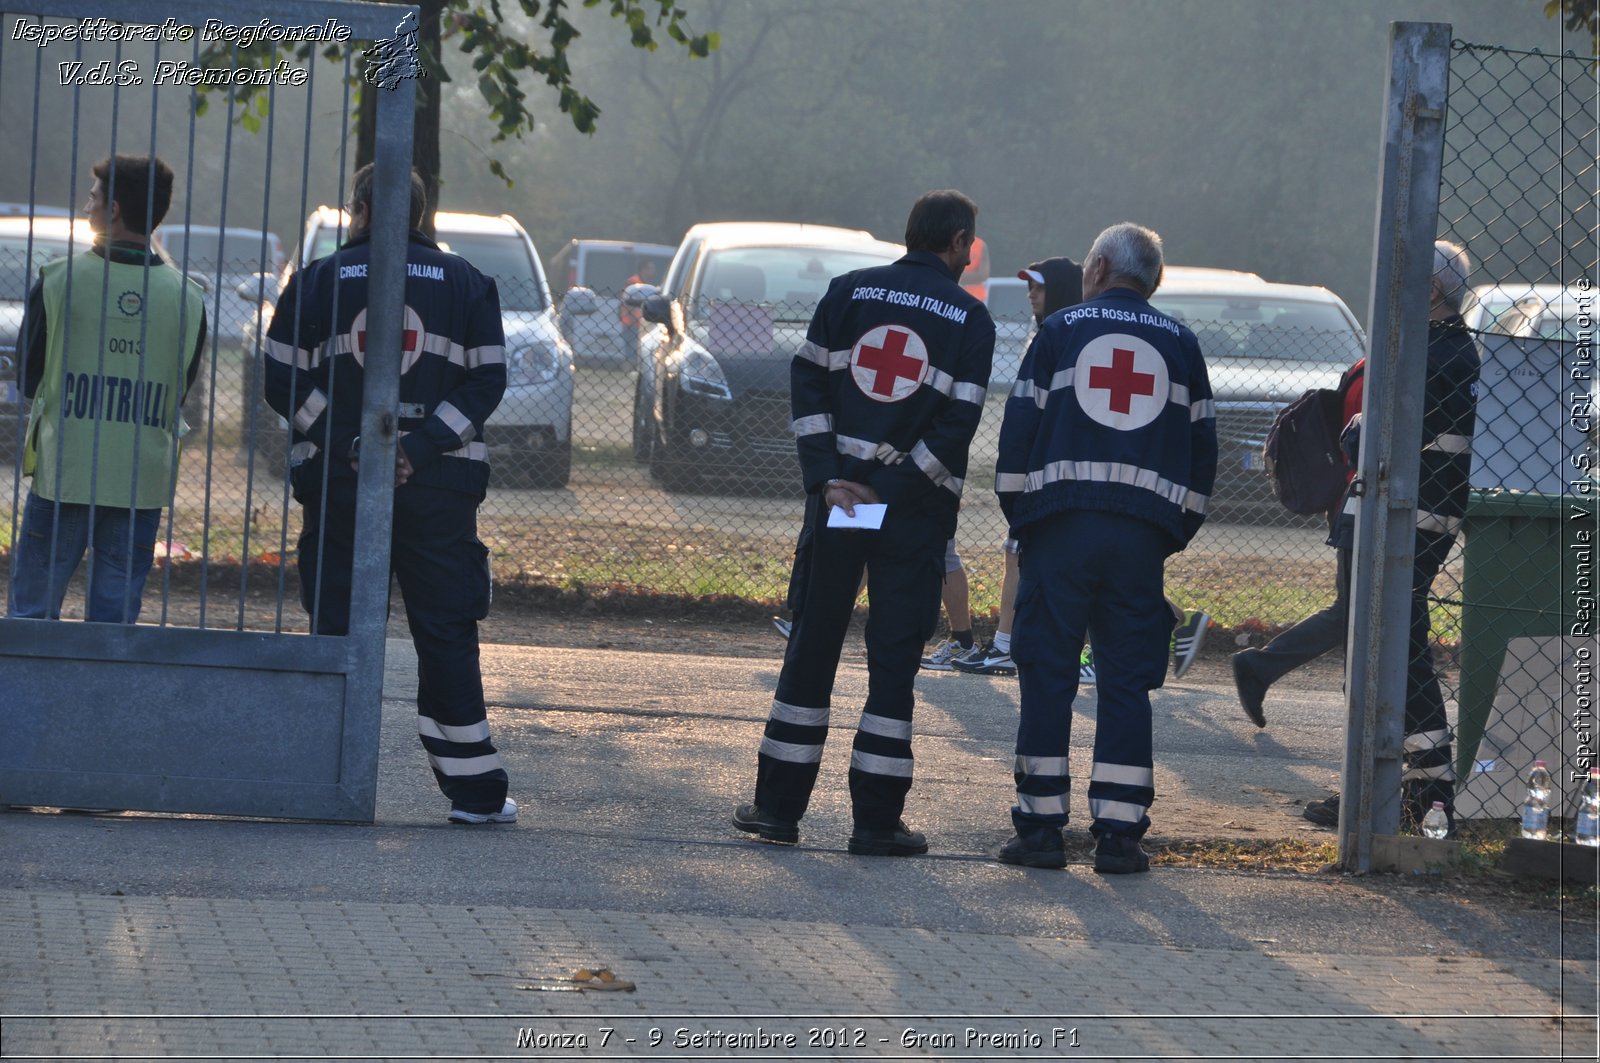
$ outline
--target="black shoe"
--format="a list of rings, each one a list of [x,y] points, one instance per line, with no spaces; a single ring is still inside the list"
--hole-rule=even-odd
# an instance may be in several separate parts
[[[848,852],[853,855],[909,856],[923,854],[929,850],[924,834],[910,830],[902,819],[892,830],[873,830],[857,826],[853,830],[848,843]]]
[[[1056,827],[1027,832],[1026,836],[1020,832],[1011,839],[999,850],[998,859],[1004,863],[1020,866],[1043,868],[1064,868],[1067,862],[1062,834]]]
[[[1100,836],[1097,842],[1094,858],[1094,870],[1101,874],[1124,874],[1148,872],[1150,864],[1149,855],[1140,847],[1138,839],[1124,835],[1105,834]]]
[[[746,832],[756,834],[765,841],[789,844],[795,844],[798,840],[798,821],[779,819],[765,812],[755,803],[741,804],[733,814],[732,823],[736,828]]]
[[[1266,724],[1263,708],[1263,703],[1268,687],[1251,669],[1247,661],[1247,657],[1260,651],[1246,650],[1231,656],[1230,661],[1237,691],[1240,702],[1250,720],[1259,728],[1264,728]]]
[[[1334,794],[1325,799],[1307,802],[1303,810],[1303,818],[1316,825],[1332,828],[1337,828],[1340,812],[1340,794]]]

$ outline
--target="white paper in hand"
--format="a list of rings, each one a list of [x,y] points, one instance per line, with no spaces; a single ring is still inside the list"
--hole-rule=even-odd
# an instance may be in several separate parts
[[[888,506],[884,503],[857,503],[854,507],[854,516],[847,515],[844,509],[836,505],[831,508],[826,525],[836,528],[858,528],[876,530],[881,528]]]

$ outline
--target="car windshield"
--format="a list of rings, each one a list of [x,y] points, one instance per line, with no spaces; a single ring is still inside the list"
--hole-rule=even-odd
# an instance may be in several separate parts
[[[465,258],[478,269],[496,280],[502,310],[517,311],[538,311],[544,309],[545,303],[527,247],[516,233],[459,233],[440,233],[437,238],[441,248]]]
[[[455,232],[438,234],[437,241],[441,248],[464,258],[481,271],[496,280],[501,308],[508,311],[541,311],[546,304],[525,245],[516,233],[477,233]],[[338,245],[334,229],[324,227],[318,230],[312,249],[312,258],[324,257],[334,252]]]
[[[25,237],[0,237],[0,299],[21,302],[27,299],[29,288],[38,275],[38,269],[50,260],[68,254],[66,242],[34,236],[31,247],[31,264],[29,258],[29,240]],[[74,246],[77,251],[87,250],[90,244],[80,243]]]
[[[220,266],[223,273],[243,273],[270,272],[276,268],[271,241],[263,243],[264,234],[208,232],[204,231],[164,228],[161,233],[162,242],[171,261],[190,270],[215,270]]]
[[[1206,359],[1245,358],[1348,364],[1363,355],[1361,337],[1337,306],[1325,303],[1249,295],[1166,293],[1159,291],[1152,297],[1151,304],[1194,330]]]
[[[602,296],[616,296],[627,286],[631,278],[638,275],[646,260],[653,264],[653,274],[658,285],[671,259],[671,255],[595,248],[589,250],[586,259],[584,283],[591,289]]]
[[[894,256],[871,251],[792,247],[749,247],[712,252],[702,270],[698,288],[697,315],[704,316],[715,302],[757,303],[772,306],[775,320],[808,320],[833,277],[851,271],[894,261]]]

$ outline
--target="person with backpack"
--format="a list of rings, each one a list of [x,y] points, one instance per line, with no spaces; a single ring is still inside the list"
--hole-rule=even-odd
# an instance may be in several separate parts
[[[1345,465],[1345,492],[1339,504],[1327,511],[1329,530],[1327,544],[1336,548],[1336,597],[1329,605],[1288,628],[1261,649],[1245,649],[1229,658],[1237,691],[1244,712],[1258,728],[1265,728],[1264,699],[1270,686],[1291,671],[1345,644],[1350,593],[1352,536],[1340,537],[1339,528],[1343,514],[1348,513],[1353,524],[1355,501],[1348,488],[1355,476],[1355,468]],[[1336,391],[1341,412],[1340,428],[1350,423],[1362,409],[1365,357],[1361,358],[1343,374]]]

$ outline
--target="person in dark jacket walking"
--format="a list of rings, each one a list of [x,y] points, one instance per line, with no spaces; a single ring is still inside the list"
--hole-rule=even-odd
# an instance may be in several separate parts
[[[1436,242],[1430,292],[1428,339],[1416,516],[1404,722],[1401,825],[1416,830],[1434,801],[1443,802],[1453,837],[1455,772],[1451,732],[1433,653],[1429,599],[1433,581],[1451,551],[1465,514],[1470,482],[1472,437],[1475,431],[1475,389],[1481,364],[1476,344],[1462,317],[1471,265],[1465,249],[1443,239]],[[1340,817],[1340,795],[1307,803],[1302,815],[1318,825],[1336,827]],[[1334,546],[1353,549],[1358,499],[1348,493],[1336,528]],[[1363,416],[1358,415],[1346,429],[1344,442],[1353,466],[1358,457]]]
[[[1014,774],[1017,790],[1011,817],[1017,834],[999,851],[1004,862],[1037,867],[1064,867],[1070,734],[1080,652],[1090,629],[1094,630],[1098,690],[1094,761],[1087,792],[1096,844],[1094,867],[1100,873],[1142,873],[1150,864],[1138,841],[1149,828],[1148,809],[1154,798],[1150,691],[1162,685],[1173,616],[1163,593],[1164,559],[1185,547],[1205,520],[1216,467],[1215,408],[1200,345],[1191,331],[1149,305],[1164,272],[1160,236],[1148,229],[1125,222],[1100,232],[1084,261],[1082,304],[1047,318],[1030,347],[1004,409],[995,490],[1018,542],[1020,574],[1012,652],[1018,666],[1021,710]]]
[[[1336,548],[1336,580],[1334,601],[1277,635],[1263,648],[1241,650],[1229,659],[1240,703],[1250,721],[1260,728],[1266,728],[1264,700],[1270,686],[1289,672],[1346,643],[1351,574],[1352,537],[1339,531],[1346,507],[1353,513],[1354,498],[1348,494],[1348,484],[1354,477],[1353,467],[1347,475],[1347,491],[1339,506],[1330,511],[1327,544]],[[1361,359],[1342,375],[1338,390],[1343,394],[1342,421],[1347,425],[1360,414],[1363,399],[1365,358]]]
[[[864,569],[872,608],[865,632],[870,688],[853,744],[849,774],[854,826],[848,844],[852,854],[907,856],[927,851],[927,840],[901,819],[912,778],[913,686],[924,646],[937,622],[947,542],[954,533],[971,441],[982,414],[996,333],[987,307],[955,283],[970,258],[977,207],[959,191],[925,193],[911,208],[906,230],[907,255],[889,265],[857,270],[833,279],[812,320],[806,342],[791,364],[791,409],[807,500],[789,588],[793,627],[759,753],[754,801],[736,808],[733,826],[771,842],[794,843],[815,782],[829,728],[832,690],[845,634]],[[886,506],[878,530],[838,527],[832,519],[880,503]]]
[[[483,425],[500,401],[506,386],[504,336],[496,283],[464,259],[444,251],[419,231],[427,201],[422,179],[412,172],[396,481],[393,512],[391,565],[399,583],[418,660],[418,730],[436,780],[452,806],[449,821],[470,824],[514,822],[518,806],[507,796],[508,778],[489,733],[482,688],[477,623],[486,616],[490,597],[489,553],[476,534],[476,509],[485,496],[489,472]],[[277,304],[265,346],[266,402],[292,424],[291,476],[294,495],[305,511],[298,558],[302,601],[318,634],[348,634],[367,313],[373,168],[369,163],[352,178],[350,237],[337,251],[292,275]]]

